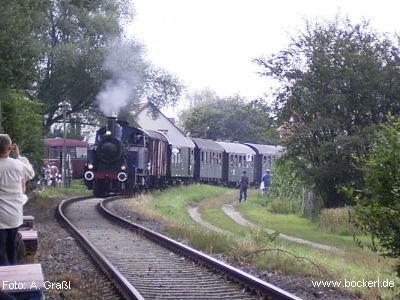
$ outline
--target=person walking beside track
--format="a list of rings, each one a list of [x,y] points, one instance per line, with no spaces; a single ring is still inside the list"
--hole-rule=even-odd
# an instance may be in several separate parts
[[[246,171],[243,171],[243,175],[241,177],[240,184],[240,188],[239,203],[241,203],[242,199],[245,201],[247,200],[247,191],[249,183],[249,180],[246,174]]]
[[[27,158],[20,156],[18,145],[12,143],[10,137],[6,134],[0,134],[0,266],[5,265],[11,265],[16,264],[17,260],[16,245],[16,239],[18,231],[18,227],[23,223],[23,206],[26,202],[28,198],[25,194],[25,186],[26,182],[34,177],[34,171]]]
[[[268,194],[270,185],[271,177],[270,171],[268,168],[266,172],[262,177],[262,194],[264,195]]]

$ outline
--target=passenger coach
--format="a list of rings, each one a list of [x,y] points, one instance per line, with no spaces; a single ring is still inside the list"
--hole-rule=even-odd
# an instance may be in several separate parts
[[[264,145],[260,144],[244,143],[251,148],[256,152],[254,160],[254,176],[255,176],[254,180],[256,185],[260,185],[262,176],[266,173],[267,170],[271,170],[277,158],[282,154],[283,147],[281,146]]]
[[[195,180],[203,182],[221,182],[222,176],[222,157],[224,150],[219,144],[211,140],[198,138],[191,138],[196,145],[194,154],[195,160]]]
[[[222,182],[227,185],[232,186],[238,184],[241,178],[242,172],[245,171],[249,179],[249,183],[252,184],[254,183],[254,157],[256,153],[253,149],[246,145],[237,143],[217,142],[224,150],[222,157]]]
[[[167,177],[170,178],[170,183],[174,184],[180,182],[189,182],[193,181],[194,177],[194,150],[195,146],[193,142],[190,138],[173,135],[168,135],[168,133],[159,132],[167,139],[169,145],[167,155]]]

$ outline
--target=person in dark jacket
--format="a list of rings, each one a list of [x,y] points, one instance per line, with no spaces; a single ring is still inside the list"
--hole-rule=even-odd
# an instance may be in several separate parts
[[[249,179],[246,174],[246,171],[243,171],[243,175],[241,176],[240,185],[240,191],[239,202],[240,204],[243,198],[244,202],[247,198],[247,191],[249,184]]]

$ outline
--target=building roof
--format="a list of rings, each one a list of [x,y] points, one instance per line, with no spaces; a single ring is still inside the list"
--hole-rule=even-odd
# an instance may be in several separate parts
[[[275,155],[282,151],[285,148],[281,146],[266,145],[249,143],[245,143],[245,145],[247,145],[251,147],[256,150],[258,154],[270,154]]]
[[[217,141],[216,143],[218,143],[227,153],[246,154],[251,154],[253,155],[257,153],[251,148],[250,147],[243,144],[237,143],[233,143],[221,142]]]
[[[167,138],[162,134],[161,133],[154,130],[144,129],[140,129],[150,137],[157,140],[160,140],[164,142],[168,142]]]
[[[133,111],[135,115],[139,113],[141,111],[148,105],[149,105],[149,102],[141,102],[143,103],[138,103],[133,105],[132,107],[132,111]]]
[[[144,103],[139,103],[134,105],[132,110],[135,116],[136,116],[147,107],[151,107],[149,108],[152,109],[156,110],[158,114],[165,118],[169,123],[185,136],[187,135],[175,124],[175,119],[166,117],[160,110],[160,109],[156,107],[153,103],[149,102],[142,102]]]
[[[169,145],[180,147],[185,147],[194,148],[195,146],[194,142],[189,138],[184,136],[168,135],[168,133],[158,132],[167,138]]]
[[[214,141],[207,139],[196,138],[192,138],[192,139],[197,146],[198,148],[203,149],[218,151],[222,152],[223,150],[224,152],[224,148],[222,148],[219,144]]]
[[[53,147],[60,147],[64,146],[64,139],[62,138],[50,138],[48,139],[44,139],[44,143],[46,146]],[[66,146],[71,147],[84,147],[88,148],[89,146],[89,144],[85,141],[74,139],[66,139]]]

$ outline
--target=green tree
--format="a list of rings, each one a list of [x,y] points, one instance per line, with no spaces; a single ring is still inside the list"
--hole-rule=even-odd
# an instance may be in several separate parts
[[[33,162],[36,168],[41,165],[43,146],[43,121],[42,106],[39,102],[30,100],[20,92],[13,90],[9,90],[0,94],[0,99],[2,103],[2,107],[1,108],[3,117],[2,126],[5,132],[10,135],[13,141],[19,145],[23,154],[29,157]]]
[[[37,72],[35,66],[41,52],[39,38],[44,12],[48,4],[48,0],[9,0],[0,2],[0,89],[12,88],[25,89],[31,86],[37,76]]]
[[[40,43],[38,42],[42,23],[43,15],[48,3],[48,0],[9,0],[0,2],[0,92],[2,100],[8,89],[16,89],[25,90],[31,87],[37,75],[37,71],[35,65],[41,52]],[[2,113],[2,104],[0,100],[0,132],[3,132],[2,122],[3,118]]]
[[[367,154],[359,157],[362,164],[363,184],[361,190],[357,185],[347,189],[349,195],[354,199],[356,206],[355,205],[356,220],[358,224],[364,232],[379,240],[380,245],[384,250],[386,255],[400,257],[400,117],[394,123],[381,126],[379,131],[374,136],[372,140],[372,144]]]
[[[94,0],[84,1],[62,0],[52,0],[45,19],[45,29],[41,40],[43,44],[44,51],[41,60],[37,63],[40,74],[37,87],[37,97],[44,102],[45,128],[48,133],[51,126],[62,119],[62,113],[59,107],[60,102],[69,102],[70,109],[67,114],[71,115],[71,119],[82,118],[80,113],[89,108],[93,110],[97,105],[96,98],[102,88],[107,87],[121,79],[130,87],[129,95],[132,102],[144,96],[159,106],[176,101],[180,97],[181,86],[177,79],[170,74],[153,66],[144,59],[143,47],[133,40],[126,40],[123,36],[121,23],[130,19],[133,13],[128,0]]]
[[[307,23],[306,29],[293,39],[289,47],[269,58],[260,58],[255,61],[263,68],[262,75],[273,77],[282,83],[276,94],[275,109],[282,132],[286,134],[287,158],[293,161],[304,183],[322,197],[327,207],[341,206],[346,203],[347,197],[340,191],[340,187],[350,182],[360,180],[361,174],[353,165],[353,153],[364,154],[368,147],[370,134],[376,125],[387,121],[387,113],[399,114],[400,106],[400,52],[397,43],[373,31],[367,23],[352,24],[349,20],[338,19],[320,24]]]
[[[244,141],[248,142],[276,144],[278,140],[276,129],[275,130],[273,119],[265,105],[257,101],[248,103],[240,97],[220,98],[216,96],[212,99],[207,97],[205,101],[196,100],[196,105],[190,108],[181,115],[181,124],[186,132],[190,132],[191,136],[212,139],[227,139],[233,141]]]

